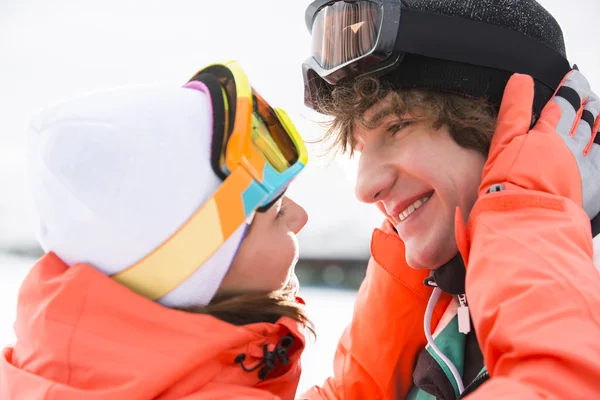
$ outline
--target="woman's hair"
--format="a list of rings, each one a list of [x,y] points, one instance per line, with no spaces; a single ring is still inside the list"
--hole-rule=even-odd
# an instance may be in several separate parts
[[[398,116],[409,114],[436,130],[446,125],[453,140],[462,147],[476,150],[487,157],[492,135],[495,129],[497,116],[497,111],[483,99],[474,99],[456,94],[424,89],[395,89],[372,76],[366,76],[346,84],[336,85],[332,91],[324,91],[319,94],[315,106],[321,113],[334,117],[331,122],[326,123],[327,130],[324,139],[330,142],[333,149],[352,155],[355,147],[355,139],[352,133],[356,123],[368,129],[377,127],[364,119],[364,113],[379,101],[389,97]]]
[[[282,317],[288,317],[300,323],[314,335],[315,335],[314,325],[308,317],[306,307],[302,304],[296,301],[295,291],[290,288],[266,293],[236,294],[218,295],[206,306],[187,309],[185,311],[213,316],[223,321],[236,325],[243,325],[255,323],[266,322],[274,323]]]

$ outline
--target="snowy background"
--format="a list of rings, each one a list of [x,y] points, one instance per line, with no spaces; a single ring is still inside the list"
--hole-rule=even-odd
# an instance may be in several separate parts
[[[302,106],[303,91],[300,64],[308,54],[310,39],[304,23],[304,11],[308,0],[284,1],[266,0],[262,1],[122,0],[85,1],[65,0],[0,0],[0,305],[0,346],[13,340],[12,325],[17,289],[32,260],[12,255],[1,255],[2,251],[27,252],[37,247],[30,229],[27,194],[23,176],[23,150],[22,135],[32,114],[46,105],[88,92],[129,85],[148,84],[181,85],[198,69],[216,59],[235,58],[241,62],[253,85],[272,104],[285,108],[307,141],[315,140],[321,135],[316,116]],[[356,162],[319,156],[323,149],[311,145],[312,162],[289,193],[309,211],[311,221],[299,237],[303,257],[367,258],[371,229],[380,222],[377,210],[354,200],[352,183]],[[331,363],[336,341],[351,315],[354,292],[304,288],[303,293],[311,309],[318,329],[318,342],[309,347],[305,355],[301,388],[320,382],[331,370]],[[540,0],[559,20],[565,33],[569,59],[578,65],[596,90],[600,92],[600,50],[597,46],[600,5],[599,0]]]

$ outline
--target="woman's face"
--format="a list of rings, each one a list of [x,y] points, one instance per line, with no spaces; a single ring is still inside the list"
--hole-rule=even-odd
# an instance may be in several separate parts
[[[302,207],[287,197],[282,197],[266,211],[262,213],[256,213],[252,223],[242,242],[229,270],[223,281],[219,290],[219,294],[247,292],[269,292],[291,286],[297,287],[298,283],[294,271],[298,258],[298,245],[296,236],[307,223],[308,215]]]

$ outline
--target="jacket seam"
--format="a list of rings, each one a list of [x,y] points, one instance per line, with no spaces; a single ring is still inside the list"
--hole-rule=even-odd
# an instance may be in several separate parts
[[[81,304],[76,320],[75,324],[73,324],[69,338],[66,353],[66,360],[67,372],[66,385],[70,384],[72,372],[71,357],[72,349],[74,338],[77,332],[79,324],[81,320],[89,295],[90,290],[85,290],[85,295]],[[56,383],[53,383],[46,394],[45,399],[49,399],[50,394],[56,386]],[[53,319],[48,318],[49,321]],[[90,285],[88,283],[88,289]]]

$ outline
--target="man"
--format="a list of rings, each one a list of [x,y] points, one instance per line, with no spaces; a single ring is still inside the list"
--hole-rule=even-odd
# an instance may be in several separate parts
[[[375,230],[371,244],[372,258],[357,298],[353,320],[340,340],[334,366],[334,376],[300,398],[387,399],[457,399],[474,392],[469,398],[597,398],[600,390],[600,277],[594,265],[593,242],[600,255],[600,134],[600,102],[581,73],[567,63],[561,29],[553,17],[534,0],[402,0],[313,2],[306,11],[306,21],[313,38],[313,55],[304,65],[306,104],[334,118],[328,134],[337,148],[360,155],[356,194],[361,201],[376,204],[387,218],[381,230]]]

